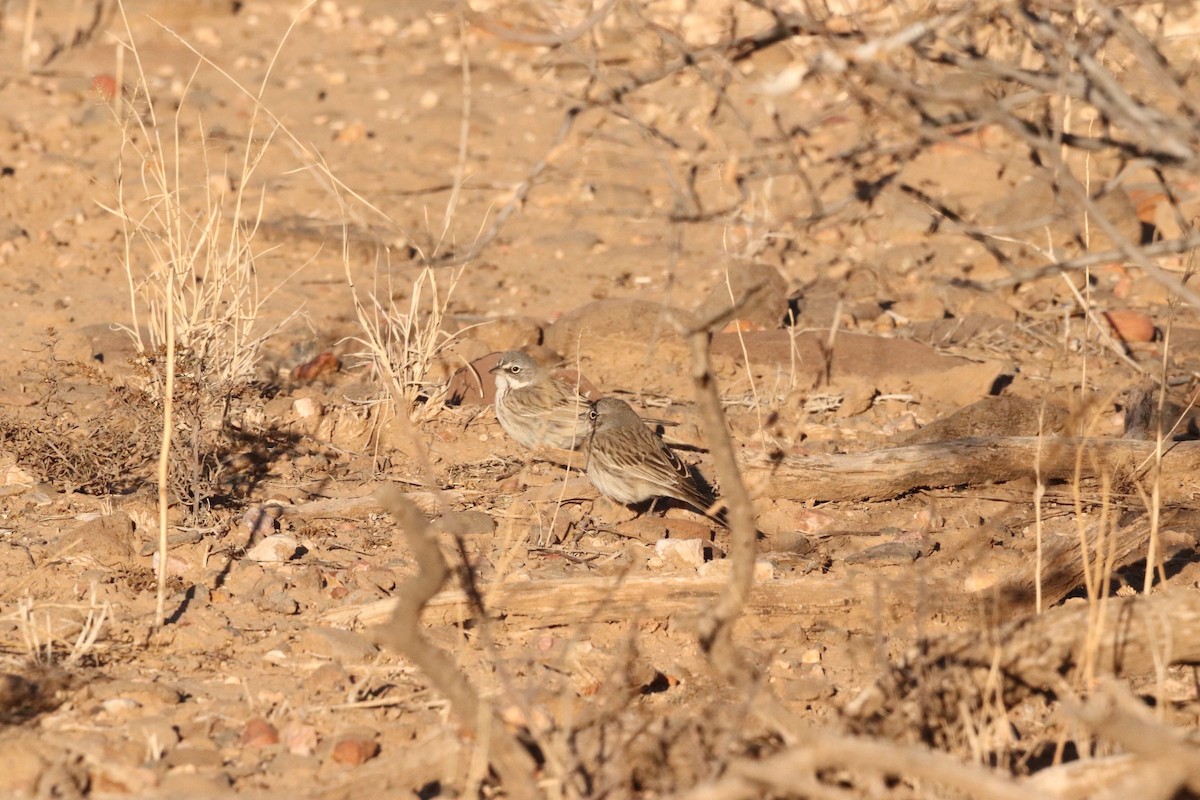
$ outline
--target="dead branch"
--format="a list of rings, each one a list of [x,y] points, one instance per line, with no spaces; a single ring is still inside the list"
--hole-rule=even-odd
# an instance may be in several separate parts
[[[723,576],[701,577],[694,575],[638,576],[615,580],[591,576],[564,580],[510,583],[481,587],[489,615],[504,619],[508,630],[563,626],[588,622],[603,623],[696,616],[704,605],[716,600],[729,581]],[[864,600],[860,581],[820,575],[810,575],[798,580],[774,580],[753,587],[745,609],[756,616],[793,616],[802,622],[830,621],[844,616]],[[394,614],[398,602],[394,598],[338,608],[322,616],[322,622],[338,627],[370,626],[382,623]],[[423,607],[426,624],[456,625],[472,617],[472,608],[464,591],[447,589],[434,597]],[[932,591],[939,595],[951,595],[953,590],[946,586],[944,591]]]
[[[1033,478],[1033,467],[1039,457],[1042,480],[1049,482],[1094,478],[1106,471],[1117,478],[1138,480],[1146,475],[1154,460],[1155,443],[1141,440],[1016,437],[972,438],[886,449],[856,454],[788,456],[778,460],[752,454],[741,464],[750,475],[768,473],[765,495],[821,502],[852,500],[887,500],[918,490],[973,486]],[[1188,502],[1200,487],[1195,476],[1200,474],[1200,442],[1181,442],[1170,445],[1162,461],[1162,496],[1165,502]],[[1076,455],[1083,447],[1082,474],[1076,476]]]
[[[939,785],[968,797],[1013,800],[1047,793],[1062,797],[1096,796],[1097,791],[1127,786],[1130,773],[1136,770],[1139,797],[1167,799],[1186,789],[1195,792],[1200,774],[1200,754],[1181,732],[1154,720],[1143,703],[1132,696],[1127,689],[1107,681],[1085,704],[1073,704],[1073,714],[1103,738],[1121,745],[1137,756],[1137,763],[1123,763],[1119,769],[1100,772],[1092,769],[1075,781],[1046,780],[1040,772],[1028,781],[1018,781],[919,745],[902,744],[828,732],[806,731],[799,745],[767,758],[734,763],[722,778],[677,795],[677,800],[736,800],[762,797],[764,793],[805,793],[820,797],[822,771],[845,770],[852,780],[870,776]],[[1051,787],[1075,787],[1076,792],[1051,791]]]
[[[732,627],[745,605],[753,584],[757,529],[752,503],[743,481],[729,434],[709,356],[709,331],[705,329],[691,332],[692,372],[698,408],[727,509],[731,541],[730,556],[733,564],[731,576],[717,603],[710,607],[699,623],[701,644],[727,679],[736,684],[744,683],[753,675],[753,669],[732,644]]]
[[[1040,572],[1033,562],[1004,578],[995,585],[979,592],[981,597],[990,597],[996,618],[1010,618],[1014,615],[1035,612],[1037,588],[1040,581],[1043,607],[1055,605],[1081,586],[1086,585],[1086,572],[1094,572],[1096,563],[1108,563],[1113,571],[1144,559],[1149,538],[1149,525],[1146,517],[1139,517],[1131,524],[1123,527],[1114,525],[1110,532],[1107,520],[1101,519],[1092,525],[1088,537],[1087,553],[1082,551],[1079,541],[1073,537],[1060,537],[1046,545]]]
[[[983,636],[979,631],[944,636],[925,643],[891,667],[847,706],[847,716],[859,731],[875,732],[900,741],[915,736],[933,740],[962,720],[964,712],[977,713],[990,684],[1001,680],[1004,704],[1009,708],[1033,694],[1064,696],[1082,668],[1097,676],[1125,677],[1149,672],[1164,665],[1200,663],[1200,593],[1189,587],[1174,587],[1155,595],[1105,599],[1102,616],[1095,604],[1066,606],[1001,624]],[[936,719],[937,731],[930,728],[929,721]]]
[[[1115,743],[1152,765],[1154,769],[1143,772],[1146,778],[1139,786],[1139,795],[1148,798],[1173,798],[1186,789],[1192,794],[1200,793],[1200,748],[1188,740],[1184,731],[1173,728],[1154,718],[1144,702],[1134,696],[1127,687],[1107,679],[1083,704],[1068,702],[1069,712],[1103,739]]]
[[[427,604],[442,588],[451,573],[424,516],[396,487],[386,487],[377,492],[379,503],[403,529],[418,563],[419,572],[399,588],[390,620],[374,632],[379,643],[403,655],[419,668],[434,687],[446,696],[462,724],[473,729],[506,790],[511,796],[525,800],[536,800],[542,796],[535,783],[536,766],[532,758],[489,707],[483,706],[477,692],[452,657],[428,641],[421,631],[420,617]]]
[[[798,792],[811,796],[821,796],[820,789],[829,787],[820,781],[820,773],[830,770],[848,770],[852,777],[897,778],[936,784],[955,790],[964,796],[984,800],[1017,800],[1029,797],[1028,791],[1015,782],[983,768],[964,764],[951,756],[922,747],[822,732],[810,734],[801,745],[767,758],[734,764],[725,777],[676,796],[678,800],[739,800],[773,794],[791,795]]]

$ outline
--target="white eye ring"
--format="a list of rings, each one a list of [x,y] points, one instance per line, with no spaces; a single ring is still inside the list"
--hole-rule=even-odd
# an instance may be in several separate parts
[[[516,374],[521,371],[521,367],[515,364],[509,366],[509,370],[512,374]]]

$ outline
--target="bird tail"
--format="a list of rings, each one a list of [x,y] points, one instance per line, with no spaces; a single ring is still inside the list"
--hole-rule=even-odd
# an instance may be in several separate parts
[[[701,488],[697,487],[697,490],[687,492],[688,496],[684,501],[691,507],[712,521],[728,529],[727,510],[725,505],[706,484]],[[700,480],[693,471],[693,478],[700,485]]]

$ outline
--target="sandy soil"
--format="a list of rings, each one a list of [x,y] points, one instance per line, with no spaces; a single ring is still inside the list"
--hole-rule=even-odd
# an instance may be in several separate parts
[[[904,150],[915,134],[908,121],[878,117],[833,80],[762,90],[817,45],[802,39],[740,61],[727,83],[700,69],[571,113],[579,98],[648,74],[680,53],[721,39],[729,22],[718,2],[624,8],[579,41],[553,48],[537,37],[583,23],[586,11],[497,6],[463,16],[442,2],[322,2],[301,14],[284,2],[134,3],[73,43],[90,10],[44,0],[23,66],[24,4],[0,4],[0,291],[7,312],[0,362],[0,514],[1,793],[5,796],[331,797],[463,795],[492,782],[478,760],[475,721],[459,719],[430,678],[372,634],[416,565],[403,531],[372,498],[391,483],[417,493],[461,582],[468,564],[487,614],[453,586],[426,613],[426,633],[545,757],[538,776],[554,795],[652,795],[688,789],[798,739],[749,707],[750,690],[719,675],[697,643],[697,619],[728,578],[729,535],[682,508],[636,513],[598,499],[585,480],[509,441],[462,367],[509,347],[529,347],[671,424],[663,433],[711,478],[715,474],[694,400],[689,352],[666,309],[714,313],[751,287],[765,287],[713,336],[713,363],[763,535],[755,590],[734,639],[766,691],[808,731],[853,732],[851,702],[919,640],[988,629],[989,588],[1026,574],[1040,536],[1060,553],[1103,520],[1129,530],[1146,510],[1131,479],[1059,476],[1036,513],[1034,472],[993,484],[915,486],[886,497],[797,495],[765,463],[860,454],[970,436],[1121,435],[1138,371],[1196,375],[1200,318],[1158,283],[1122,261],[1032,280],[1007,279],[1079,244],[1106,251],[1113,237],[1064,206],[1022,144],[992,125]],[[221,452],[212,505],[194,519],[174,505],[166,628],[154,631],[157,510],[153,466],[161,420],[120,389],[146,377],[136,366],[130,284],[152,273],[156,256],[111,211],[121,203],[148,215],[154,182],[141,168],[151,110],[191,214],[242,189],[261,302],[257,332],[275,329],[238,404],[241,440]],[[389,413],[385,384],[363,359],[355,297],[381,296],[407,309],[426,258],[447,309],[417,409],[418,447]],[[909,736],[1020,779],[1087,738],[1045,707],[1025,702],[1004,725],[946,720],[938,736]],[[1146,169],[1101,200],[1123,236],[1169,227]],[[1188,671],[1125,676],[1176,725],[1195,726],[1200,705]],[[1194,525],[1184,513],[1163,532],[1172,586],[1195,586]],[[1142,590],[1142,549],[1109,576],[1113,594]],[[1004,232],[984,241],[946,222],[933,200]],[[1105,320],[1111,311],[1153,331],[1153,341],[1117,342]],[[1185,215],[1200,205],[1200,182],[1186,175],[1176,183]],[[1082,579],[1050,598],[1050,606],[1085,604]],[[765,26],[767,15],[739,5],[742,32]],[[930,788],[899,780],[887,796],[926,796]],[[144,126],[113,108],[117,82]],[[1118,172],[1115,158],[1090,165],[1097,184]],[[852,144],[870,138],[888,158],[854,155]],[[1188,258],[1169,254],[1158,261],[1178,275]],[[338,368],[299,369],[327,352]],[[423,447],[442,495],[428,493]]]

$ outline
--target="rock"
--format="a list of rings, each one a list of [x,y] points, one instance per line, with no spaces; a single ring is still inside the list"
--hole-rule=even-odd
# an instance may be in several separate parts
[[[99,517],[82,523],[74,528],[64,539],[64,546],[71,547],[71,551],[88,558],[100,566],[108,568],[115,568],[132,564],[136,551],[134,540],[134,522],[125,512]],[[76,541],[80,543],[73,546],[69,543]]]
[[[999,338],[1015,336],[1020,331],[1009,317],[972,313],[948,319],[929,320],[913,324],[906,329],[909,337],[917,341],[928,343],[940,348],[959,346],[970,347],[980,340],[988,337]],[[1013,310],[998,297],[995,301],[1009,311]]]
[[[840,392],[843,398],[841,403],[835,411],[835,416],[839,418],[848,418],[865,413],[873,406],[875,399],[879,394],[872,379],[841,377],[832,388]]]
[[[331,756],[335,762],[352,766],[358,766],[375,757],[380,751],[380,746],[377,741],[356,737],[347,737],[338,741],[333,748]]]
[[[319,739],[316,728],[311,724],[296,722],[290,722],[284,726],[281,732],[281,738],[289,753],[303,757],[311,756],[315,752]]]
[[[1157,334],[1157,329],[1152,319],[1144,313],[1130,309],[1113,309],[1102,314],[1111,327],[1114,335],[1120,340],[1126,343],[1144,343],[1154,341]]]
[[[25,491],[35,488],[39,481],[37,477],[19,465],[15,456],[8,452],[0,452],[0,497],[19,494]]]
[[[567,364],[579,363],[582,369],[606,391],[618,389],[655,391],[675,396],[690,396],[691,390],[689,346],[679,333],[678,326],[691,327],[696,319],[690,312],[653,302],[633,299],[610,299],[590,303],[564,315],[546,330],[545,341],[547,346],[562,354]]]
[[[317,668],[308,677],[305,684],[308,689],[314,692],[328,691],[342,695],[354,682],[351,676],[339,662],[330,661]]]
[[[1036,209],[1040,218],[1038,243],[993,240],[993,245],[1008,253],[1020,263],[1028,259],[1038,260],[1044,248],[1074,247],[1080,232],[1080,222],[1073,203],[1064,203],[1059,196],[1060,189],[1053,184],[1051,173],[1045,172],[1028,175],[1007,191],[997,193],[993,202],[975,207],[976,218],[989,220],[992,225],[1011,230],[1023,230],[1029,227],[1032,210]],[[1134,204],[1123,189],[1118,188],[1102,193],[1097,202],[1101,212],[1113,223],[1123,238],[1136,242],[1141,239],[1141,224]],[[1089,250],[1100,251],[1119,248],[1118,244],[1093,225],[1088,243]]]
[[[942,300],[923,287],[914,292],[912,296],[896,301],[889,310],[902,319],[902,322],[938,320],[944,318],[946,309]]]
[[[253,544],[259,543],[268,536],[276,532],[279,527],[279,519],[282,515],[282,506],[274,504],[256,505],[249,508],[243,513],[241,520],[248,532],[247,541]]]
[[[1160,413],[1159,402],[1159,389],[1151,382],[1129,388],[1121,402],[1123,413],[1123,434],[1126,438],[1145,439],[1157,437],[1160,433],[1169,440],[1200,440],[1200,408],[1197,403],[1197,392],[1182,395],[1173,391],[1168,391]]]
[[[698,567],[705,562],[702,541],[696,537],[688,539],[661,539],[656,542],[654,548],[656,556],[665,564],[677,567]]]
[[[296,556],[299,550],[299,543],[294,537],[284,534],[275,534],[266,537],[246,551],[245,558],[251,561],[267,563],[276,563],[290,560]]]
[[[224,758],[221,752],[210,746],[204,746],[185,745],[174,749],[165,755],[163,761],[168,767],[201,770],[207,770],[218,769],[224,765]],[[199,740],[202,745],[211,744],[204,740]]]
[[[301,383],[309,383],[322,376],[334,374],[340,371],[342,367],[340,359],[333,353],[327,351],[319,354],[308,361],[293,368],[290,374],[292,380]]]
[[[295,643],[295,649],[321,657],[334,658],[346,663],[363,663],[371,660],[378,654],[378,647],[361,634],[342,629],[323,627],[312,627],[302,631]]]
[[[456,317],[450,320],[450,325],[460,325],[459,330],[487,345],[490,351],[499,352],[541,344],[543,340],[543,333],[541,325],[531,318],[514,316],[486,319],[481,319],[474,317]]]
[[[167,717],[159,715],[150,716],[131,720],[126,723],[125,728],[128,733],[156,749],[159,752],[165,752],[176,746],[180,741],[180,734],[178,729]]]
[[[834,692],[833,688],[823,673],[813,673],[809,674],[802,674],[789,682],[787,692],[789,697],[793,697],[800,701],[812,701],[832,696]]]
[[[165,562],[166,573],[168,577],[186,577],[189,571],[190,566],[186,560],[177,556],[168,555]],[[151,557],[151,567],[153,572],[157,575],[160,569],[160,552],[154,551]]]
[[[322,404],[316,399],[309,397],[299,397],[294,400],[293,405],[293,409],[297,417],[301,419],[307,419],[316,418],[324,415],[325,410]]]
[[[320,761],[310,754],[301,754],[289,752],[277,752],[271,759],[269,765],[264,765],[264,768],[274,775],[287,776],[290,780],[303,782],[315,780],[320,768]]]
[[[470,536],[491,535],[496,531],[496,521],[488,514],[478,510],[448,511],[433,520],[432,527],[434,531],[460,536]]]
[[[991,396],[983,398],[917,430],[892,437],[897,444],[909,445],[953,440],[962,438],[1052,435],[1061,432],[1069,416],[1065,409],[1040,400],[1001,396]]]
[[[870,564],[876,566],[901,565],[913,562],[921,556],[922,550],[920,546],[914,543],[896,541],[875,545],[845,559],[846,564]]]
[[[788,556],[797,557],[806,556],[814,552],[817,548],[817,543],[806,535],[796,531],[780,531],[780,532],[768,535],[766,539],[760,543],[760,551],[766,553],[772,553],[778,556]]]
[[[288,616],[296,614],[300,611],[299,603],[282,589],[265,593],[255,601],[255,607],[260,610]]]
[[[40,777],[47,766],[48,762],[43,746],[30,738],[20,737],[0,741],[0,794],[6,797],[35,797]]]
[[[489,370],[496,365],[499,357],[499,351],[472,361],[469,366],[460,369],[452,375],[448,383],[444,401],[447,406],[472,405],[491,405],[495,398],[495,386],[493,376],[489,374]]]
[[[800,501],[780,498],[773,501],[770,506],[759,516],[757,523],[759,530],[768,536],[772,536],[787,532],[799,532],[807,534],[819,533],[829,529],[835,524],[835,518],[828,513],[810,508]]]
[[[240,746],[255,749],[261,749],[275,745],[280,742],[280,735],[277,729],[269,722],[261,718],[253,718],[247,722],[243,729],[239,742]]]
[[[101,702],[112,699],[132,700],[139,706],[148,709],[156,709],[173,706],[182,702],[182,693],[174,687],[148,681],[114,680],[110,681],[95,681],[88,685],[87,694],[93,699]]]
[[[448,383],[464,364],[472,363],[496,351],[485,343],[473,337],[465,336],[450,342],[433,356],[429,363],[425,378],[428,383]]]
[[[703,577],[718,577],[726,579],[732,574],[733,562],[728,559],[705,562],[698,569],[698,576]],[[775,577],[775,566],[768,561],[764,560],[756,560],[754,567],[753,581],[757,584],[772,581]]]
[[[385,594],[389,594],[395,589],[396,583],[396,576],[393,570],[382,567],[372,567],[364,573],[358,576],[360,586],[364,583],[370,586],[378,589]]]
[[[830,363],[831,390],[837,389],[840,380],[848,378],[872,385],[883,394],[908,393],[942,402],[959,400],[962,405],[988,395],[998,379],[1005,374],[1005,366],[996,361],[981,361],[939,354],[931,347],[916,341],[840,332],[836,338]],[[825,361],[823,350],[829,334],[822,332],[799,332],[781,330],[731,334],[713,334],[711,348],[715,368],[720,378],[745,380],[747,356],[755,381],[768,385],[777,380],[779,369],[794,370],[794,380],[797,386],[815,386],[823,377]]]
[[[159,797],[184,798],[208,798],[228,796],[232,780],[226,772],[217,770],[195,771],[192,765],[183,764],[183,768],[170,770],[164,775],[156,793]]]
[[[102,364],[115,374],[124,375],[132,372],[131,362],[139,355],[134,339],[127,331],[108,322],[84,326],[63,335],[58,349],[61,357],[86,363],[97,363]],[[148,341],[148,331],[143,330],[143,341]]]
[[[774,266],[758,263],[733,263],[727,267],[727,280],[720,280],[695,310],[695,316],[701,320],[711,319],[727,309],[737,301],[747,300],[736,310],[735,319],[742,323],[740,330],[771,330],[780,328],[784,324],[788,309],[788,288],[786,280]]]

